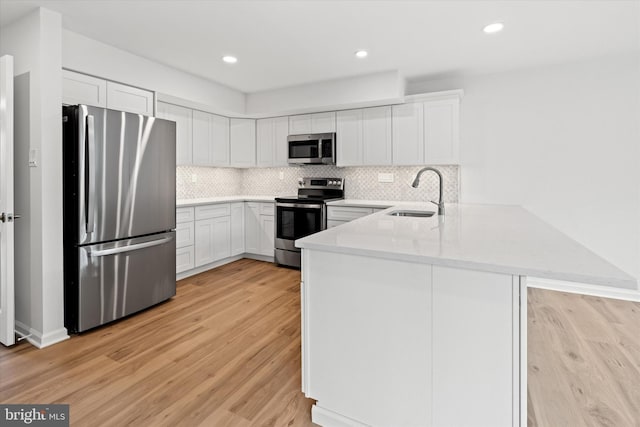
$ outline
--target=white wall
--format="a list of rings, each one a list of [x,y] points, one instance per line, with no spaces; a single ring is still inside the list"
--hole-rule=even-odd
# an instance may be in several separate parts
[[[225,86],[178,70],[149,60],[84,36],[67,30],[62,30],[62,66],[69,69],[147,89],[209,106],[219,113],[233,113],[242,114],[245,110],[245,94]]]
[[[346,104],[357,106],[379,105],[397,102],[404,97],[404,80],[396,70],[378,73],[295,86],[247,94],[246,114],[273,115],[293,113],[299,113],[307,111],[332,110]]]
[[[16,22],[1,29],[0,54],[12,54],[15,59],[15,74],[20,76],[28,84],[16,86],[16,101],[28,114],[17,117],[16,126],[15,168],[16,212],[25,215],[16,224],[16,314],[17,326],[24,332],[32,335],[30,341],[39,346],[49,345],[68,337],[63,324],[62,213],[62,136],[60,112],[61,104],[61,15],[44,9],[38,9]],[[29,168],[26,160],[29,150],[37,150],[37,167]]]
[[[460,88],[465,90],[461,111],[461,201],[469,202],[520,204],[604,258],[636,277],[640,277],[640,55],[626,55],[489,75],[482,75],[438,81],[409,82],[408,93],[415,93]]]

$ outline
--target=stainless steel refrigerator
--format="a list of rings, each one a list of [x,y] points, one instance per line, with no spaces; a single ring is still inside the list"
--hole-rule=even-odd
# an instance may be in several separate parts
[[[81,332],[134,313],[171,298],[176,293],[175,248],[175,202],[176,130],[174,122],[136,114],[83,105],[63,107],[63,186],[65,327],[72,333]]]

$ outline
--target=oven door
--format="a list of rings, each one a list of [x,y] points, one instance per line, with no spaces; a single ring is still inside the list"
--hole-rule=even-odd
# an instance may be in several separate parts
[[[324,203],[317,203],[313,204],[305,203],[282,203],[278,202],[276,205],[276,229],[275,248],[280,249],[298,251],[294,244],[295,240],[325,229],[326,227],[325,207]]]

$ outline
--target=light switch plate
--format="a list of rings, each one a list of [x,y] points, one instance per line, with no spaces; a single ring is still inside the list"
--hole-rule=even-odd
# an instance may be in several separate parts
[[[284,173],[285,172],[281,171],[279,173],[279,178],[280,180],[284,180]]]
[[[29,156],[28,163],[29,167],[37,167],[38,165],[38,150],[34,148],[29,150]]]
[[[197,174],[192,174],[191,177],[191,182],[193,183],[197,183]]]
[[[385,183],[393,183],[394,181],[394,174],[392,173],[379,173],[378,176],[378,182]]]

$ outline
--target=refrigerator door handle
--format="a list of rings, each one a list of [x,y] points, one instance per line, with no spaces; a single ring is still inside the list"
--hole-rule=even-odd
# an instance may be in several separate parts
[[[172,240],[174,237],[165,237],[157,240],[130,245],[107,249],[97,250],[90,250],[87,252],[88,256],[94,257],[98,257],[116,254],[147,248],[164,244]]]
[[[96,186],[95,171],[95,135],[94,116],[88,114],[86,118],[87,122],[87,146],[88,166],[86,170],[88,181],[88,191],[86,199],[87,210],[86,229],[87,234],[94,232],[95,200],[96,191],[95,184]]]

